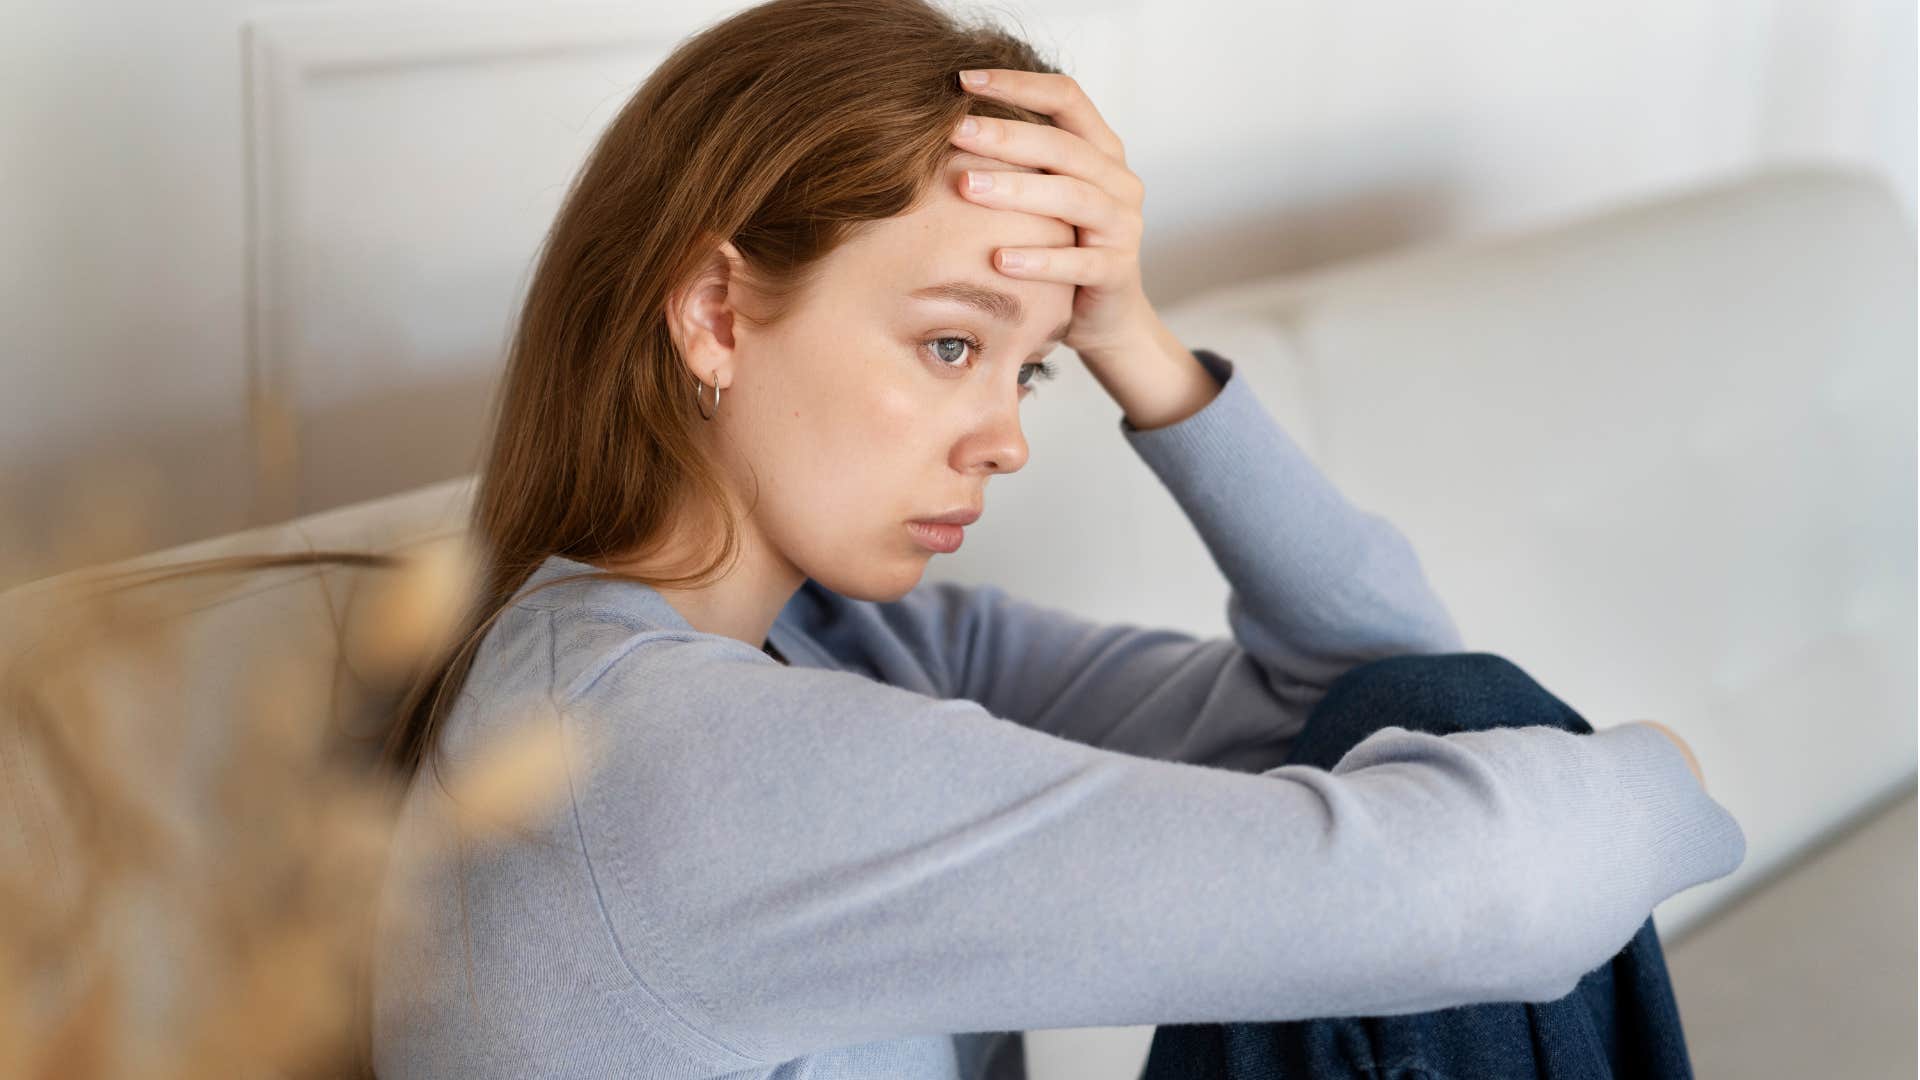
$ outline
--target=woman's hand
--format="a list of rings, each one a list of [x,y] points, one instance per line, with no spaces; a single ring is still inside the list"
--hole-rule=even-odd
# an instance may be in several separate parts
[[[1040,173],[990,170],[967,173],[992,179],[988,191],[971,191],[966,177],[960,182],[963,196],[983,205],[1055,217],[1075,226],[1079,243],[1069,248],[1000,248],[995,267],[1012,277],[1068,283],[1076,285],[1070,329],[1063,343],[1094,366],[1106,358],[1139,353],[1143,342],[1155,341],[1159,320],[1141,284],[1139,252],[1142,231],[1143,183],[1125,166],[1123,146],[1076,81],[1065,74],[991,68],[983,72],[962,72],[961,85],[972,93],[1003,100],[1052,117],[1057,127],[989,117],[968,117],[978,125],[973,135],[954,131],[952,141],[967,152],[1044,170]],[[968,83],[970,73],[988,76],[983,85]],[[1007,256],[1019,256],[1020,266],[1010,265]]]
[[[1633,721],[1650,726],[1661,732],[1676,743],[1683,753],[1689,766],[1704,790],[1705,784],[1698,761],[1688,745],[1679,735],[1664,725],[1651,720]]]

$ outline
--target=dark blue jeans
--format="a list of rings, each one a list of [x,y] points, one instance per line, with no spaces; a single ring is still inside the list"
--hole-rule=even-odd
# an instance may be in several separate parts
[[[1397,1016],[1317,1018],[1297,1021],[1162,1025],[1156,1030],[1140,1080],[1607,1080],[1691,1080],[1692,1070],[1660,942],[1651,916],[1619,954],[1589,973],[1568,996],[1545,1004],[1486,1003]],[[1312,713],[1286,761],[1331,769],[1355,744],[1388,725],[1435,733],[1547,724],[1587,735],[1594,730],[1583,718],[1511,662],[1491,653],[1396,656],[1362,665],[1342,674]]]

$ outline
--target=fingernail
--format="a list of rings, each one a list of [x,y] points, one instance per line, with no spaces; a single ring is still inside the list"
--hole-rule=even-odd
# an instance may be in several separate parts
[[[976,87],[985,85],[988,80],[988,72],[981,70],[968,70],[960,72],[960,78],[967,85]]]
[[[964,137],[976,134],[978,129],[978,123],[973,117],[969,116],[961,121],[958,127],[958,134]]]
[[[1004,251],[1001,254],[1001,264],[1007,268],[1018,268],[1023,266],[1025,262],[1024,255],[1018,252]]]
[[[987,173],[972,171],[968,171],[967,178],[969,190],[976,192],[981,192],[991,189],[993,182],[991,175]]]

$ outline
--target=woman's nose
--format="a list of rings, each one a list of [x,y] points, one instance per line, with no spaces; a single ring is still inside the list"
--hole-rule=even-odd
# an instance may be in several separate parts
[[[1025,465],[1030,449],[1023,433],[1020,412],[1020,401],[1017,393],[995,402],[986,427],[981,432],[974,452],[996,472],[1016,472]]]

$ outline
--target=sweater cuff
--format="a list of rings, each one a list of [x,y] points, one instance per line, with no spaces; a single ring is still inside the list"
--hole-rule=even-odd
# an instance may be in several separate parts
[[[1726,876],[1745,861],[1745,834],[1733,816],[1710,796],[1695,777],[1680,747],[1659,730],[1639,723],[1621,723],[1584,736],[1593,748],[1610,752],[1619,801],[1617,813],[1584,823],[1586,835],[1574,845],[1574,857],[1595,859],[1594,866],[1635,867],[1640,871],[1622,885],[1637,889],[1641,909],[1649,910],[1687,888]]]
[[[1122,415],[1116,423],[1127,442],[1173,491],[1232,502],[1245,495],[1245,477],[1273,475],[1290,482],[1316,472],[1316,466],[1291,435],[1273,420],[1247,380],[1237,376],[1234,362],[1207,349],[1197,348],[1189,350],[1222,387],[1204,407],[1175,423],[1142,431]],[[1322,491],[1323,510],[1339,501],[1324,480],[1312,486]]]
[[[1682,749],[1661,731],[1642,723],[1623,723],[1599,733],[1635,748],[1639,754],[1628,753],[1620,779],[1626,799],[1647,809],[1653,849],[1661,856],[1655,864],[1671,876],[1657,882],[1655,904],[1684,889],[1731,874],[1744,860],[1747,840],[1737,820],[1709,795],[1692,770]]]
[[[1193,348],[1189,350],[1221,387],[1221,391],[1196,412],[1174,423],[1144,430],[1136,427],[1123,413],[1117,422],[1121,431],[1132,443],[1163,442],[1186,444],[1197,438],[1205,439],[1207,429],[1218,427],[1225,418],[1217,414],[1233,412],[1237,406],[1244,409],[1246,403],[1237,403],[1234,399],[1246,396],[1244,381],[1233,378],[1234,368],[1233,362],[1205,348]]]

